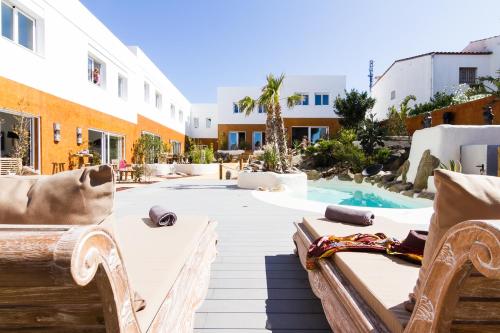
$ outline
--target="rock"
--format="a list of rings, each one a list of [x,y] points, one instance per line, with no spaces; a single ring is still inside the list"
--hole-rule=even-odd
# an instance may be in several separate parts
[[[417,196],[418,198],[422,198],[432,200],[434,200],[435,196],[435,193],[424,191],[420,192]]]
[[[265,187],[264,187],[261,186],[256,189],[259,191],[267,191],[269,190]]]
[[[406,160],[401,166],[396,173],[396,177],[402,176],[402,182],[405,183],[407,182],[407,173],[409,169],[410,165],[410,161],[408,160]]]
[[[315,170],[307,170],[309,171],[305,171],[308,180],[316,180],[320,179],[322,175],[319,171]]]
[[[381,177],[380,182],[385,183],[387,183],[395,180],[397,177],[396,175],[391,173],[392,174],[387,174]]]
[[[293,166],[302,165],[303,161],[303,159],[302,155],[293,155],[291,161],[291,165]]]
[[[398,183],[393,185],[388,188],[389,191],[399,193],[403,191],[407,191],[411,189],[412,188],[412,184],[410,183]]]
[[[362,174],[360,173],[356,173],[353,178],[356,183],[361,184],[363,182],[363,178],[364,178]]]
[[[376,184],[378,185],[377,186],[380,188],[382,188],[384,185],[384,183],[380,182]]]
[[[365,177],[364,180],[365,183],[371,183],[372,181],[372,177]]]
[[[354,179],[348,174],[347,174],[343,173],[345,174],[340,174],[336,177],[338,177],[338,180],[343,181],[351,181]]]
[[[406,190],[408,191],[404,191],[400,193],[402,194],[409,197],[413,197],[415,193],[413,190]]]
[[[433,170],[439,167],[440,161],[439,159],[431,154],[429,149],[424,151],[418,167],[414,182],[414,188],[417,192],[423,190],[427,188],[428,177],[433,175]]]

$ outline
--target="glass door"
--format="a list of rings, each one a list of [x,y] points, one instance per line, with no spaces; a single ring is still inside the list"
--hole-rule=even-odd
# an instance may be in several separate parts
[[[264,133],[260,131],[255,131],[254,133],[253,131],[252,146],[253,150],[260,150],[263,148],[264,142]]]
[[[238,132],[229,132],[228,149],[231,150],[237,150],[238,148]]]

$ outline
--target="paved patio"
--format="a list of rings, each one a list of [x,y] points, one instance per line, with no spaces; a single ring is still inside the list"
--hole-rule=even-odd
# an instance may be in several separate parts
[[[217,260],[213,265],[209,292],[206,300],[196,315],[195,332],[202,333],[250,332],[255,333],[266,332],[315,333],[330,332],[319,301],[313,294],[309,286],[306,273],[293,253],[294,248],[292,238],[294,230],[292,222],[300,220],[301,216],[312,214],[306,212],[284,208],[268,204],[256,199],[251,195],[251,191],[238,189],[233,181],[224,181],[190,178],[184,178],[162,182],[117,193],[117,215],[126,214],[129,210],[145,209],[133,201],[133,197],[139,194],[152,205],[161,204],[180,214],[204,214],[218,221],[219,253]]]

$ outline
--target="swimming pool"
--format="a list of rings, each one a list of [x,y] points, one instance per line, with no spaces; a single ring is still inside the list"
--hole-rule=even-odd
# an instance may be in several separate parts
[[[370,185],[341,182],[339,181],[325,181],[321,182],[315,181],[308,182],[307,200],[310,200],[324,203],[363,207],[400,209],[408,209],[428,207],[432,206],[432,200],[411,198]]]

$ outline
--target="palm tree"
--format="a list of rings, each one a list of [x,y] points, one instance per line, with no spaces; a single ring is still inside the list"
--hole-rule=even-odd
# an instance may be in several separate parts
[[[241,112],[248,116],[257,108],[262,107],[267,114],[266,121],[266,138],[267,144],[271,146],[278,154],[278,160],[273,171],[281,173],[289,171],[290,166],[288,160],[288,152],[285,129],[281,109],[281,101],[286,99],[287,108],[292,108],[301,102],[303,96],[295,94],[286,98],[281,98],[280,91],[285,77],[284,73],[277,77],[270,73],[266,78],[267,82],[261,91],[261,95],[256,99],[246,96],[238,102]]]

